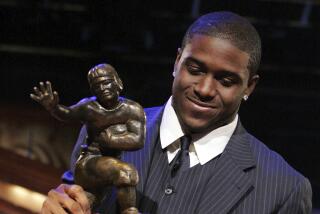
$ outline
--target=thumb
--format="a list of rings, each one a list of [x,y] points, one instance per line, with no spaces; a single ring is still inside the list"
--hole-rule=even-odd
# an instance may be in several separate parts
[[[54,91],[53,93],[53,97],[56,104],[60,103],[59,102],[59,97],[58,92]]]

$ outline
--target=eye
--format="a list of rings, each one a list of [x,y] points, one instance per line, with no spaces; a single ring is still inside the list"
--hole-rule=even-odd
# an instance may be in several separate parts
[[[226,87],[230,87],[238,83],[239,82],[239,78],[237,76],[233,75],[220,75],[222,76],[217,76],[216,78],[221,84],[222,85]]]
[[[102,82],[101,81],[101,85],[108,86],[114,82],[111,80],[106,80]]]
[[[107,81],[109,82],[105,82],[104,85],[108,85],[112,84],[112,81]]]
[[[186,69],[187,69],[189,73],[194,74],[199,74],[201,71],[201,67],[193,63],[187,62],[185,63]]]
[[[219,80],[222,85],[226,87],[230,87],[236,83],[232,78],[225,77],[227,78],[223,78]]]

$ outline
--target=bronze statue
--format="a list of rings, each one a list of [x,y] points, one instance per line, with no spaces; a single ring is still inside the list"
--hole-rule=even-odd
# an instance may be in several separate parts
[[[117,197],[120,207],[121,213],[138,213],[136,206],[136,194],[135,187],[138,182],[138,173],[134,166],[119,160],[121,151],[137,150],[143,147],[145,138],[145,123],[146,118],[143,108],[135,102],[118,96],[123,88],[123,84],[116,71],[111,65],[105,64],[101,64],[92,68],[88,73],[88,80],[92,93],[96,96],[83,99],[75,105],[68,107],[59,104],[59,97],[57,92],[52,90],[51,82],[40,82],[40,87],[34,87],[34,94],[30,94],[31,98],[39,103],[56,118],[63,121],[80,121],[85,124],[88,132],[87,143],[88,147],[83,147],[81,154],[76,164],[74,175],[75,179],[75,183],[83,187],[88,193],[88,197],[92,204],[98,204],[102,198],[105,187],[115,186],[117,189]]]

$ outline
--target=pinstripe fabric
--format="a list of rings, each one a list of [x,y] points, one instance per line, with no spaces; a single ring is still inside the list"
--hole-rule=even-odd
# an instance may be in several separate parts
[[[215,213],[222,214],[226,213],[247,214],[256,213],[260,214],[267,213],[287,213],[291,214],[306,213],[311,213],[311,201],[312,193],[309,181],[287,164],[281,156],[269,149],[262,143],[247,132],[239,123],[226,148],[219,158],[214,159],[203,166],[197,165],[179,174],[173,179],[169,179],[167,160],[161,148],[157,147],[159,128],[163,108],[146,109],[147,119],[147,134],[145,147],[141,150],[134,152],[125,152],[122,159],[133,164],[139,170],[140,181],[137,187],[139,209],[145,213]],[[164,188],[169,182],[177,192],[168,197],[164,192]],[[115,203],[109,198],[103,207],[109,213],[115,213],[115,206],[109,207],[109,203]]]
[[[214,173],[214,167],[218,160],[218,158],[211,161],[204,168],[198,165],[186,170],[178,171],[176,175],[172,177],[170,172],[171,170],[168,163],[166,151],[161,149],[159,140],[155,147],[154,155],[152,160],[148,179],[146,181],[145,188],[143,191],[143,198],[148,200],[141,200],[139,210],[144,213],[195,213],[196,211],[193,205],[198,203],[206,186],[207,181],[211,178]],[[169,187],[174,190],[172,194],[165,194],[165,190],[168,186]]]

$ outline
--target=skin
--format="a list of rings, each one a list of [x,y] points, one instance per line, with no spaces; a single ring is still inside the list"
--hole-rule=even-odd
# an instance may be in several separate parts
[[[47,200],[43,204],[41,211],[42,214],[65,214],[69,213],[78,214],[91,214],[89,202],[82,187],[77,185],[73,185],[61,184],[55,189],[49,191]]]
[[[231,44],[229,41],[196,34],[183,49],[178,50],[173,72],[174,80],[172,88],[173,103],[172,104],[177,114],[179,120],[183,128],[186,133],[201,133],[203,134],[226,124],[233,120],[239,109],[244,95],[251,95],[259,78],[258,74],[251,76],[247,68],[249,59],[249,55]],[[73,206],[82,211],[71,213],[88,213],[88,200],[83,199],[85,196],[83,189],[72,194],[68,191],[64,191],[64,188],[58,188],[50,191],[47,200],[45,201],[42,213],[63,213],[57,211],[58,208],[65,207],[70,211]],[[68,187],[73,188],[74,184]],[[77,202],[77,206],[72,204]]]
[[[240,107],[244,95],[251,95],[259,78],[257,74],[251,77],[247,68],[249,60],[249,55],[231,44],[229,41],[203,35],[195,35],[185,47],[183,50],[179,49],[175,63],[173,75],[174,79],[172,90],[173,102],[172,104],[177,114],[179,120],[183,128],[186,133],[206,133],[219,127],[227,124],[234,119]]]

